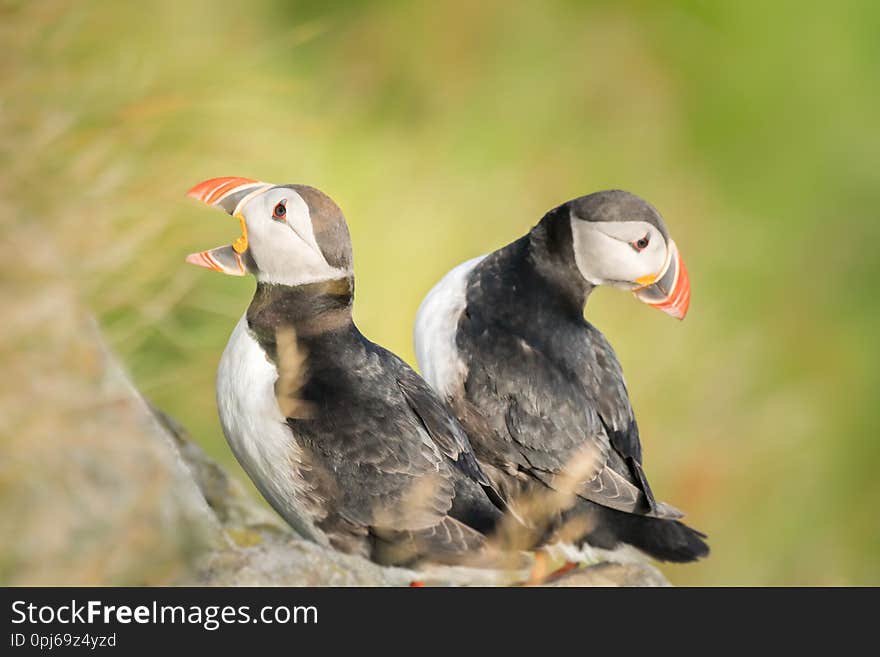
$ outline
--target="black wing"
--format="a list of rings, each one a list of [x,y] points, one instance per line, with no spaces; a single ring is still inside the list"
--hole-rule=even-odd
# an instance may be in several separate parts
[[[656,515],[678,514],[668,507],[655,508],[639,477],[612,443],[604,422],[614,422],[610,396],[606,410],[609,419],[604,419],[582,378],[548,357],[538,349],[496,324],[491,332],[471,331],[461,325],[458,337],[460,352],[473,355],[467,363],[465,395],[493,430],[488,434],[470,434],[479,455],[503,454],[506,462],[497,464],[501,468],[514,466],[554,488],[562,473],[576,473],[575,491],[579,496],[607,507],[633,513]],[[596,387],[602,388],[597,375]]]
[[[472,551],[485,541],[480,533],[451,517],[461,475],[453,471],[452,461],[465,463],[480,472],[463,434],[443,430],[441,411],[412,389],[418,387],[410,381],[406,386],[393,385],[400,369],[396,357],[372,344],[371,353],[358,371],[358,385],[347,390],[344,409],[325,397],[325,404],[314,417],[286,418],[298,450],[300,476],[305,480],[303,487],[324,511],[318,523],[335,545],[354,551],[369,538],[373,558],[382,562],[402,564],[422,557],[443,561]],[[428,421],[412,411],[410,396],[415,396]],[[435,431],[445,442],[432,438]]]
[[[331,384],[313,375],[306,384],[303,395],[314,407],[314,412],[287,419],[294,441],[302,454],[300,458],[306,465],[303,472],[324,502],[324,506],[354,525],[382,527],[389,530],[419,530],[437,525],[451,508],[454,491],[450,466],[438,446],[430,438],[417,417],[412,413],[402,392],[394,383],[398,365],[389,353],[364,340],[364,352],[347,364],[355,371]]]
[[[612,348],[602,333],[591,324],[586,323],[586,339],[591,357],[586,365],[590,371],[584,378],[584,384],[612,444],[621,455],[641,463],[642,457],[638,426],[630,402],[621,366]]]
[[[372,418],[355,429],[345,419],[320,428],[310,420],[287,420],[299,449],[298,471],[305,480],[310,499],[318,502],[323,511],[317,523],[337,549],[355,553],[389,565],[406,565],[427,558],[433,561],[462,562],[484,547],[484,535],[450,516],[455,495],[455,483],[444,457],[416,422],[410,424],[380,412],[366,414]],[[335,438],[328,442],[328,428]]]
[[[613,447],[624,459],[634,479],[645,495],[652,510],[659,515],[680,517],[682,515],[677,509],[656,501],[642,466],[642,452],[638,426],[630,402],[621,366],[612,348],[602,333],[591,324],[586,323],[586,333],[589,353],[592,358],[588,360],[592,376],[585,377],[585,385]]]
[[[459,422],[445,404],[420,376],[404,364],[397,380],[398,384],[411,409],[420,420],[428,433],[441,450],[468,479],[478,484],[489,501],[499,510],[513,513],[506,501],[494,486],[478,462],[466,433]],[[468,499],[467,504],[471,507],[482,507],[465,510],[465,515],[471,517],[490,517],[495,514],[484,509],[480,496],[460,488],[459,492]]]
[[[468,476],[482,484],[489,484],[489,480],[478,464],[465,432],[446,406],[419,375],[407,368],[398,375],[397,382],[411,410],[419,419],[428,433],[444,454],[459,466]]]

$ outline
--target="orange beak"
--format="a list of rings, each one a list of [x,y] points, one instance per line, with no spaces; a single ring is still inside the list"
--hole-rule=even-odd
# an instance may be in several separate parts
[[[188,255],[185,262],[231,275],[242,276],[248,272],[242,256],[248,248],[247,226],[244,217],[239,210],[247,200],[272,186],[267,183],[243,177],[220,177],[204,181],[191,188],[187,195],[210,205],[220,207],[240,220],[241,236],[232,244]]]
[[[232,245],[227,245],[205,251],[188,255],[185,260],[188,263],[222,273],[237,276],[242,276],[247,275],[248,271],[240,254],[235,251]]]
[[[264,183],[255,180],[241,177],[219,177],[206,180],[194,186],[187,192],[187,196],[197,199],[209,205],[213,205],[236,190],[242,188]],[[228,210],[231,215],[232,211]]]
[[[652,279],[655,281],[635,290],[635,295],[640,301],[659,309],[680,320],[684,319],[688,311],[691,296],[690,289],[689,276],[684,262],[674,242],[670,241],[671,252],[666,267]]]

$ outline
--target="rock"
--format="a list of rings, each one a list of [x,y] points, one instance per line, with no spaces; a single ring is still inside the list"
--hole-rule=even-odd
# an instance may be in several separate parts
[[[670,585],[660,571],[646,563],[618,563],[606,562],[573,571],[555,581],[548,583],[547,586],[560,587],[666,587]]]
[[[31,304],[14,341],[39,345],[25,358],[6,358],[4,406],[1,410],[3,457],[0,461],[0,533],[4,538],[0,562],[0,583],[8,585],[118,585],[170,583],[189,570],[201,553],[224,546],[228,539],[169,437],[105,347],[93,321],[81,311],[63,288],[44,289],[43,303]]]

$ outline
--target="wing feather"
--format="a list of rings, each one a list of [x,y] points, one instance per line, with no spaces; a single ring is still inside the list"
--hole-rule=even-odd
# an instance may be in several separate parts
[[[619,366],[612,352],[601,349],[600,366],[594,383],[596,392],[584,385],[585,377],[571,370],[568,364],[555,362],[520,336],[513,335],[500,326],[493,325],[491,344],[487,338],[488,332],[459,332],[459,339],[465,342],[469,339],[476,343],[465,344],[461,352],[480,355],[469,360],[464,390],[472,408],[480,408],[484,427],[481,433],[471,429],[480,422],[464,422],[479,457],[492,459],[493,454],[515,455],[502,464],[494,462],[495,467],[510,469],[511,464],[553,488],[558,487],[558,477],[566,472],[584,449],[592,450],[593,458],[586,470],[579,470],[575,493],[582,498],[617,510],[648,515],[674,516],[676,509],[655,504],[643,476],[638,476],[630,465],[638,465],[638,436]],[[603,390],[603,381],[614,380],[609,392]]]

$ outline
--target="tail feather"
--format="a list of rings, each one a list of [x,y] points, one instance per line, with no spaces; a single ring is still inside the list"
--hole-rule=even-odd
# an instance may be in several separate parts
[[[629,514],[606,508],[606,526],[619,542],[629,544],[657,560],[680,563],[694,561],[709,555],[709,546],[704,540],[707,536],[677,520],[656,518]]]

